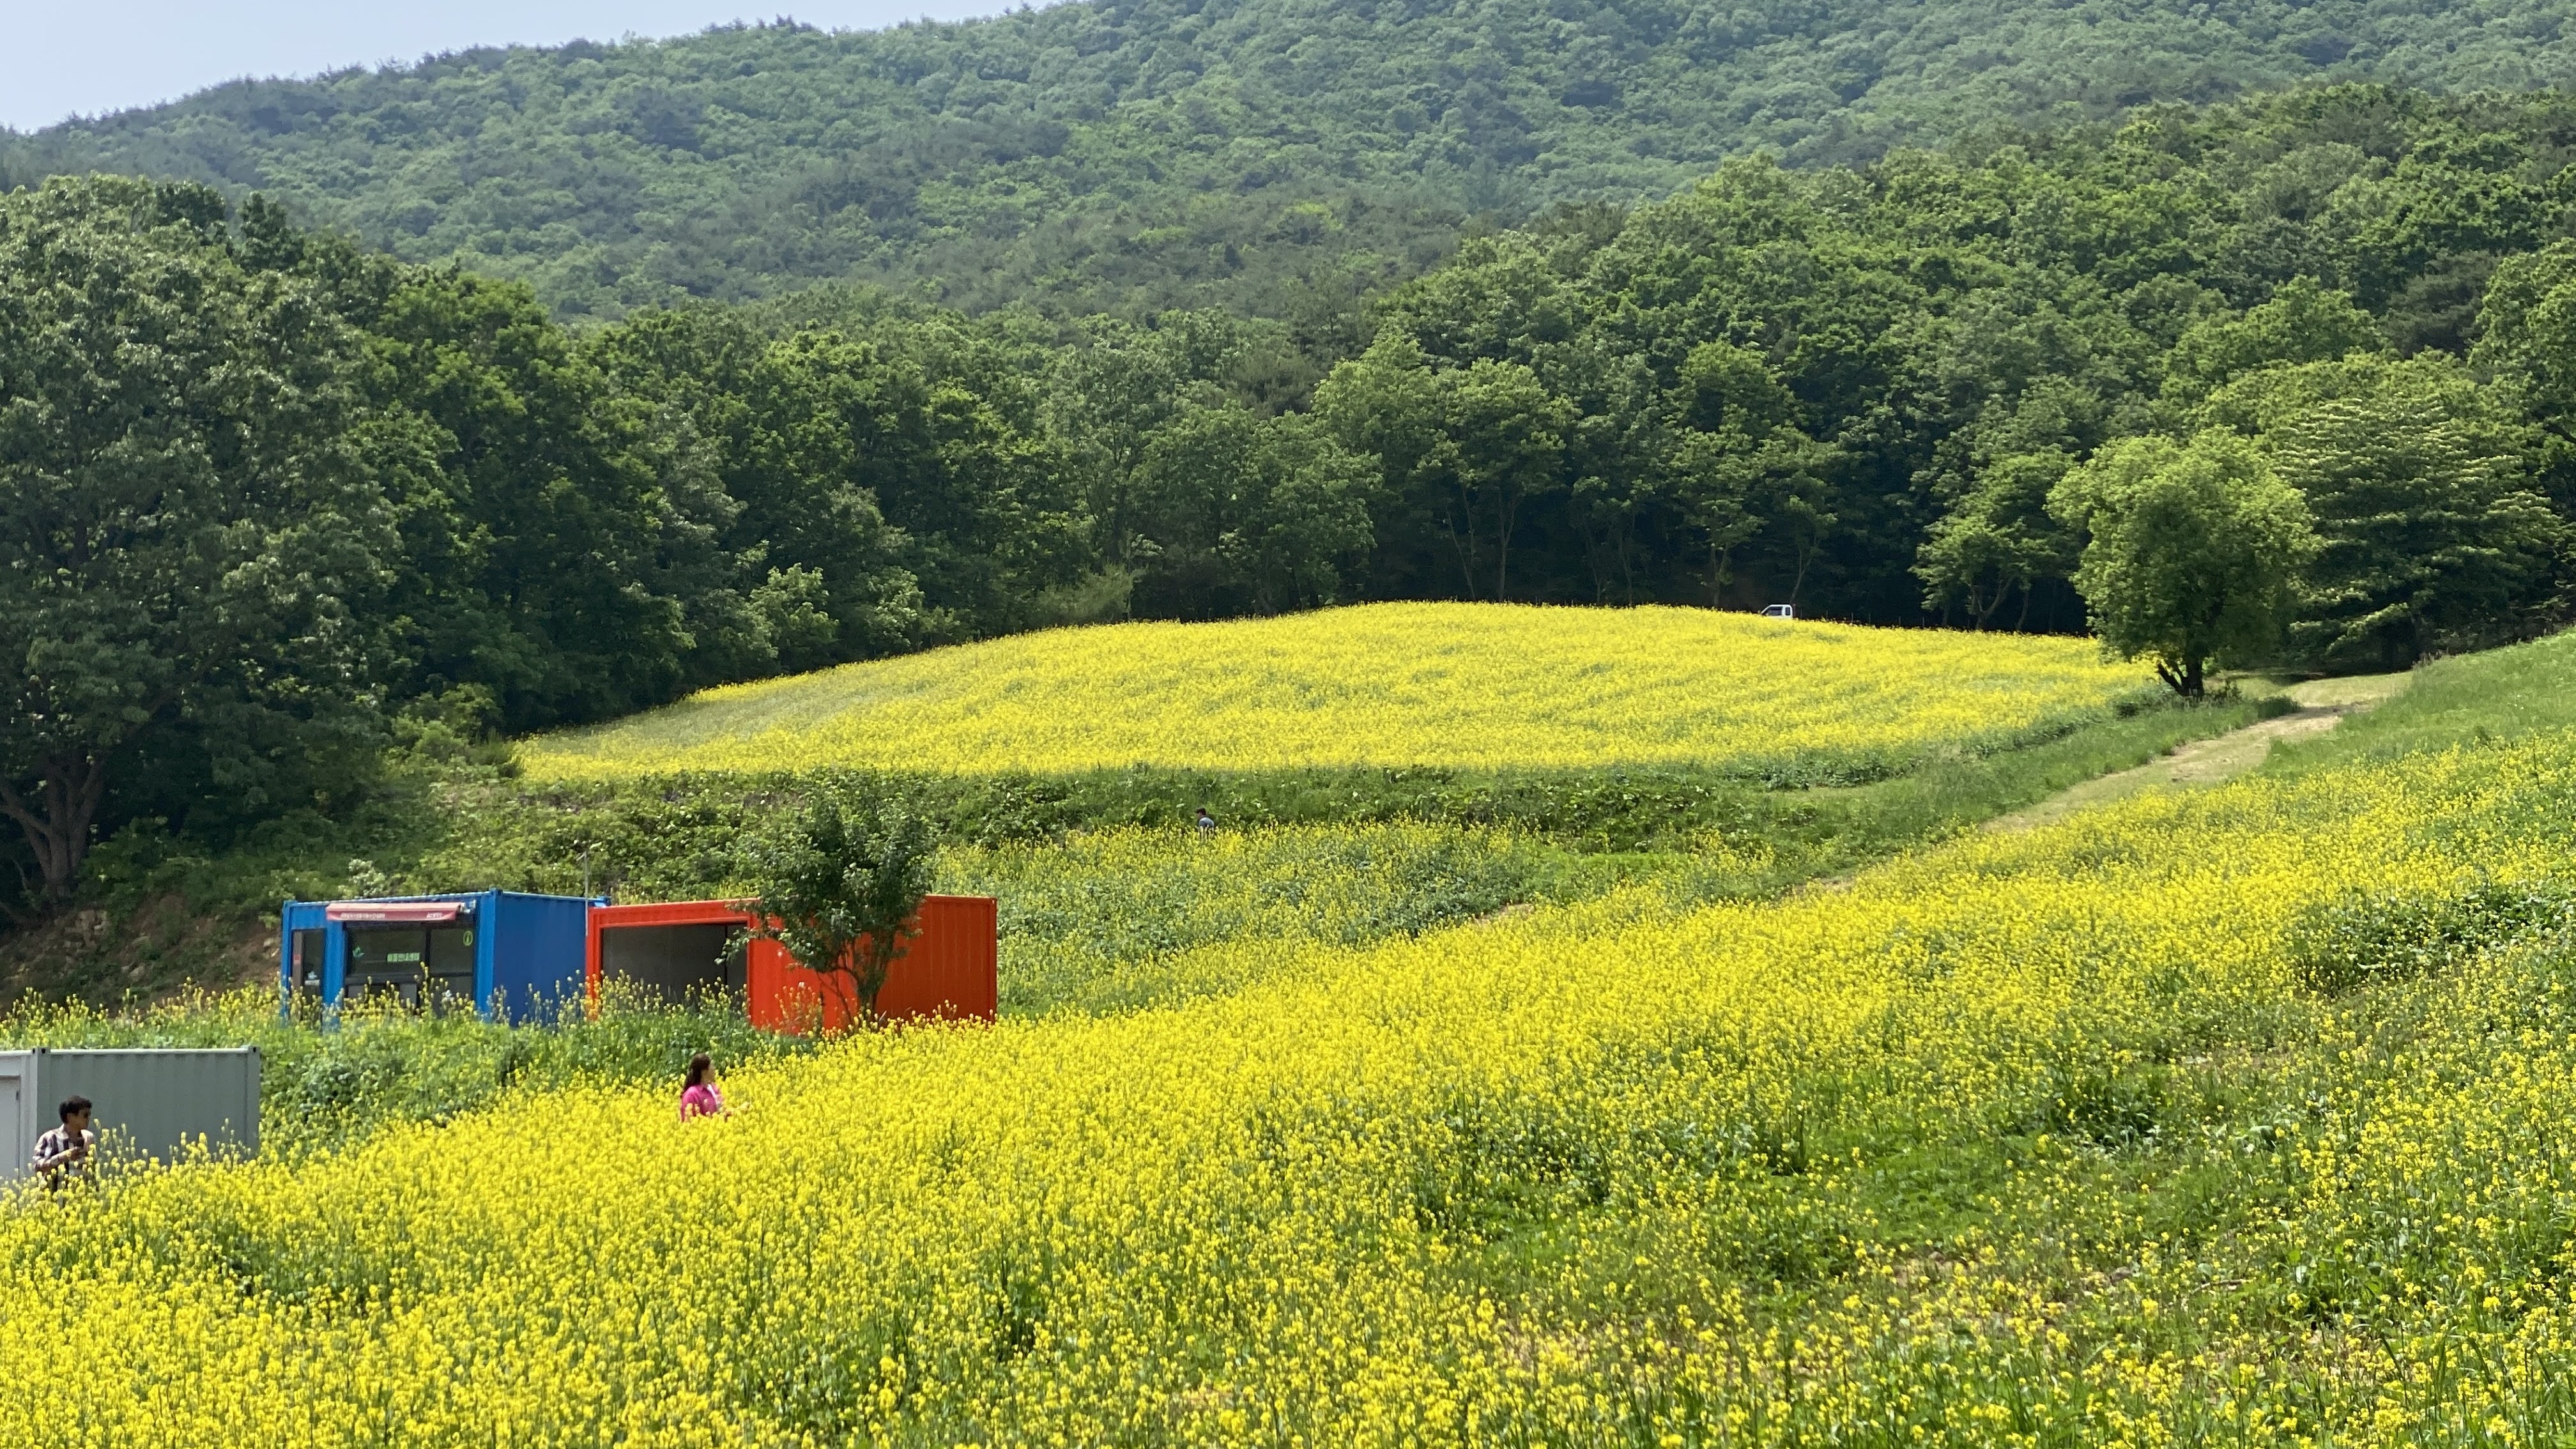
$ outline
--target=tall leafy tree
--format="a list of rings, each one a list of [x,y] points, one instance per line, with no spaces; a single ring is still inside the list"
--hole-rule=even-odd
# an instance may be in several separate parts
[[[840,998],[845,1019],[870,1028],[880,1023],[876,1004],[894,962],[903,956],[915,934],[921,901],[933,883],[934,833],[923,819],[876,795],[827,786],[806,801],[774,835],[753,843],[749,863],[758,890],[752,934],[778,940],[799,963],[820,975]]]
[[[2280,481],[2252,442],[2222,430],[2209,430],[2183,443],[2157,435],[2122,440],[2062,479],[2050,496],[2051,512],[2088,535],[2074,580],[2106,650],[2118,658],[2146,658],[2177,695],[2201,696],[2209,666],[2257,662],[2278,648],[2296,594],[2298,570],[2317,549],[2306,505],[2296,491]]]
[[[2208,319],[2185,332],[2167,358],[2165,393],[2186,403],[2198,401],[2233,378],[2268,365],[2329,360],[2383,346],[2386,339],[2375,321],[2343,292],[2325,288],[2314,277],[2298,277],[2241,317]]]
[[[370,324],[377,414],[408,421],[419,450],[396,495],[404,546],[398,596],[415,689],[431,694],[463,684],[489,688],[513,730],[599,717],[667,699],[686,677],[689,613],[659,578],[665,529],[686,528],[694,549],[719,519],[689,516],[663,488],[666,479],[602,374],[543,312],[525,287],[434,268],[406,276]]]
[[[1416,339],[1398,329],[1387,329],[1359,356],[1338,364],[1316,389],[1316,414],[1348,452],[1374,461],[1380,473],[1369,590],[1380,595],[1449,597],[1447,562],[1435,574],[1425,557],[1438,531],[1435,509],[1440,501],[1431,491],[1438,458],[1447,441],[1442,409],[1427,358]]]
[[[1757,352],[1726,342],[1708,342],[1694,348],[1682,364],[1677,398],[1678,424],[1669,457],[1665,490],[1687,523],[1707,544],[1707,602],[1722,605],[1731,580],[1734,551],[1769,530],[1783,536],[1796,563],[1786,592],[1789,603],[1796,604],[1808,571],[1834,523],[1829,478],[1834,455],[1797,426],[1797,402]]]
[[[1266,419],[1231,404],[1193,409],[1154,433],[1139,464],[1137,489],[1149,530],[1137,540],[1137,608],[1148,615],[1188,617],[1243,613],[1269,614],[1334,602],[1364,567],[1372,533],[1368,506],[1375,481],[1372,468],[1340,446],[1314,419],[1293,415]]]
[[[1972,627],[1983,631],[2018,590],[2025,618],[2040,580],[2062,575],[2074,562],[2066,528],[2047,512],[2048,496],[2074,462],[2063,453],[2052,451],[2012,454],[1989,466],[1963,500],[1932,528],[1918,556],[1916,572],[1925,582],[1927,607],[1962,610]]]
[[[1572,407],[1548,390],[1531,369],[1518,363],[1480,360],[1465,368],[1435,374],[1435,393],[1441,407],[1442,443],[1434,455],[1445,523],[1469,597],[1510,600],[1512,546],[1534,501],[1563,487],[1561,468],[1567,434],[1576,419]],[[1488,566],[1492,583],[1489,593],[1484,585]]]
[[[804,533],[835,521],[831,500],[776,499],[742,476],[745,440],[756,420],[750,378],[771,342],[737,315],[710,309],[654,314],[589,338],[581,353],[605,379],[615,438],[656,483],[649,496],[658,524],[645,587],[673,599],[684,631],[676,688],[688,688],[837,662],[843,624],[827,577],[796,544]]]
[[[2562,239],[2531,253],[2506,259],[2497,266],[2479,309],[2480,336],[2469,357],[2473,365],[2493,376],[2515,409],[2543,432],[2550,489],[2562,511],[2576,504],[2576,240]]]
[[[1132,570],[1134,543],[1146,526],[1145,507],[1133,490],[1152,434],[1192,406],[1214,405],[1224,397],[1218,379],[1242,354],[1244,343],[1239,324],[1214,313],[1177,312],[1157,316],[1150,327],[1099,317],[1077,331],[1053,362],[1051,420],[1070,451],[1072,469],[1082,478],[1099,554],[1111,567]]]
[[[356,337],[307,284],[245,268],[235,254],[221,197],[201,187],[63,180],[0,200],[0,692],[0,810],[22,830],[35,866],[29,894],[41,905],[69,897],[117,778],[154,754],[181,753],[198,789],[254,805],[289,798],[313,752],[367,723],[369,628],[362,614],[393,551],[387,513],[357,444]]]
[[[1338,368],[1318,391],[1318,404],[1346,444],[1380,458],[1385,492],[1404,516],[1439,538],[1462,597],[1510,599],[1512,549],[1536,501],[1565,491],[1564,458],[1577,411],[1523,363],[1480,358],[1462,367],[1435,367],[1410,336],[1390,329],[1362,358]]]
[[[2405,668],[2431,649],[2473,647],[2514,637],[2528,630],[2552,592],[2568,530],[2543,497],[2529,487],[2530,439],[2456,363],[2437,354],[2401,361],[2380,353],[2267,370],[2240,379],[2214,396],[2202,416],[2257,436],[2280,479],[2301,492],[2313,516],[2321,547],[2304,571],[2305,595],[2290,635],[2300,652],[2331,667]]]

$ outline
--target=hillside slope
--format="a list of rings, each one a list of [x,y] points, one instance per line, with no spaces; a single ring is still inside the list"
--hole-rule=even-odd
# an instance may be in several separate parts
[[[2105,715],[2153,687],[2138,667],[2105,664],[2090,641],[2058,637],[1877,629],[1674,608],[1608,610],[1418,602],[1372,605],[1270,619],[1208,624],[1143,623],[1038,633],[704,692],[670,707],[524,744],[521,759],[536,780],[853,765],[934,772],[1081,771],[1143,766],[1227,770],[1399,766],[1544,769],[1649,764],[1710,766],[1732,773],[1873,778],[1935,748],[2006,744]]]
[[[610,315],[687,296],[754,296],[822,278],[928,279],[949,302],[976,308],[1026,298],[1066,310],[1218,300],[1274,314],[1424,265],[1476,216],[1515,221],[1556,202],[1669,194],[1727,154],[1770,146],[1796,162],[1843,161],[1997,122],[2099,115],[2151,100],[2205,100],[2318,78],[2403,80],[2437,89],[2522,88],[2576,80],[2562,7],[2536,0],[2492,4],[2134,0],[2058,5],[1832,0],[1748,10],[1674,0],[1505,0],[1473,6],[1273,0],[1075,3],[975,22],[832,35],[790,25],[724,29],[666,42],[473,50],[379,71],[226,85],[174,103],[0,139],[0,184],[92,168],[194,178],[282,194],[308,215],[415,260],[458,257],[477,269],[530,279],[561,313]]]
[[[0,1018],[0,1040],[202,1041],[245,1030],[282,1048],[267,1111],[299,1134],[255,1161],[118,1177],[75,1211],[0,1211],[0,1272],[29,1327],[0,1341],[0,1410],[44,1442],[320,1442],[484,1445],[505,1421],[527,1440],[798,1443],[1992,1444],[2005,1424],[2030,1444],[2562,1444],[2576,1428],[2564,1223],[2576,1168],[2560,1145],[2576,1102],[2576,904],[2563,881],[2576,764],[2569,640],[2431,664],[2407,696],[2244,780],[2207,792],[2132,800],[2029,832],[1961,833],[1824,889],[1767,901],[1688,901],[1648,888],[1358,940],[1279,939],[1261,912],[1190,948],[1193,988],[1126,1009],[862,1035],[809,1052],[718,1036],[730,1115],[686,1122],[670,1109],[673,1065],[715,1015],[609,1013],[514,1035],[462,1021],[355,1017],[333,1032],[289,1029],[247,1000],[118,1023],[71,1011]],[[1068,850],[1059,900],[1126,903],[1158,875],[1277,870],[1273,900],[1295,901],[1321,855],[1182,842],[1156,857],[1127,839]],[[97,1366],[79,1397],[36,1386],[66,1352]]]

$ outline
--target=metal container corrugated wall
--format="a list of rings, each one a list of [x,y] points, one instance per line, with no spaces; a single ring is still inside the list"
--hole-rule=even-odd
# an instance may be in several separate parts
[[[492,1000],[487,1002],[498,1019],[514,1022],[545,1019],[584,994],[588,914],[594,904],[586,899],[494,891],[492,942]]]
[[[919,932],[891,968],[877,1003],[881,1014],[890,1018],[925,1017],[993,1020],[997,1012],[998,902],[993,897],[932,895],[924,898],[918,918]]]
[[[17,1177],[27,1170],[35,1136],[56,1125],[58,1102],[74,1095],[90,1098],[109,1161],[142,1157],[165,1162],[185,1161],[198,1142],[219,1155],[255,1155],[258,1149],[261,1059],[256,1047],[230,1049],[40,1049],[0,1055],[0,1074],[16,1061],[16,1118],[34,1123],[0,1167],[0,1176]],[[9,1085],[0,1081],[0,1111],[9,1106]]]
[[[878,1000],[879,1013],[890,1018],[995,1019],[998,1002],[998,901],[992,897],[932,895],[924,898],[917,920],[918,932],[893,964]],[[748,967],[748,1007],[753,1024],[776,1031],[837,1030],[847,1025],[850,1012],[841,990],[793,960],[776,942],[754,941]]]
[[[38,1090],[34,1078],[35,1051],[0,1052],[0,1151],[7,1155],[0,1159],[0,1182],[10,1181],[26,1171],[33,1154],[35,1140],[50,1124],[39,1119]]]

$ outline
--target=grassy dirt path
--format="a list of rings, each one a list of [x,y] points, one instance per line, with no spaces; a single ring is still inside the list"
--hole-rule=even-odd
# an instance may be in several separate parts
[[[2396,695],[2411,677],[2404,672],[2304,681],[2282,691],[2299,706],[2294,711],[2220,735],[2189,742],[2146,764],[2088,780],[2036,804],[1987,822],[1991,830],[2025,830],[2057,822],[2076,812],[2151,791],[2190,789],[2222,783],[2261,765],[2277,740],[2306,738],[2333,729],[2347,715],[2365,711]]]

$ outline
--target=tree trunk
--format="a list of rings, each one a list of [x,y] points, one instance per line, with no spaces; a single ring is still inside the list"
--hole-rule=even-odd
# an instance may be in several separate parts
[[[1448,529],[1461,563],[1466,599],[1476,600],[1478,550],[1472,497],[1463,482],[1459,487],[1458,511],[1448,519]],[[1462,518],[1466,527],[1463,536],[1459,528]]]
[[[900,935],[889,947],[881,947],[871,938],[864,938],[852,952],[852,968],[847,974],[851,980],[858,1008],[851,1025],[872,1030],[883,1024],[877,1004],[891,971],[892,964],[907,952]]]
[[[842,1009],[844,1030],[851,1022],[862,1020],[867,1009],[859,995],[856,974],[848,969],[822,974]],[[814,1035],[818,1038],[829,1037],[829,1011],[818,1001],[815,1008]]]
[[[1586,566],[1593,574],[1595,582],[1595,604],[1607,604],[1611,591],[1609,574],[1604,561],[1611,551],[1606,543],[1596,543],[1592,518],[1587,510],[1577,509],[1573,511]]]
[[[889,973],[890,959],[871,942],[866,946],[862,972],[857,981],[860,1015],[854,1024],[869,1029],[874,1029],[880,1022],[877,1004]]]
[[[1970,595],[1970,604],[1975,613],[1975,632],[1985,632],[1993,616],[2000,608],[2010,593],[2008,581],[1998,580],[1994,594],[1981,605],[1977,602],[1979,593],[1972,589]]]
[[[0,812],[19,824],[39,865],[39,887],[35,903],[40,912],[70,899],[89,848],[91,831],[108,782],[104,757],[62,754],[42,763],[35,791],[23,795],[12,781],[0,780]]]
[[[2156,673],[2178,696],[2197,699],[2204,696],[2204,675],[2205,661],[2197,656],[2185,662],[2178,671],[2171,663],[2160,660],[2155,665]]]

